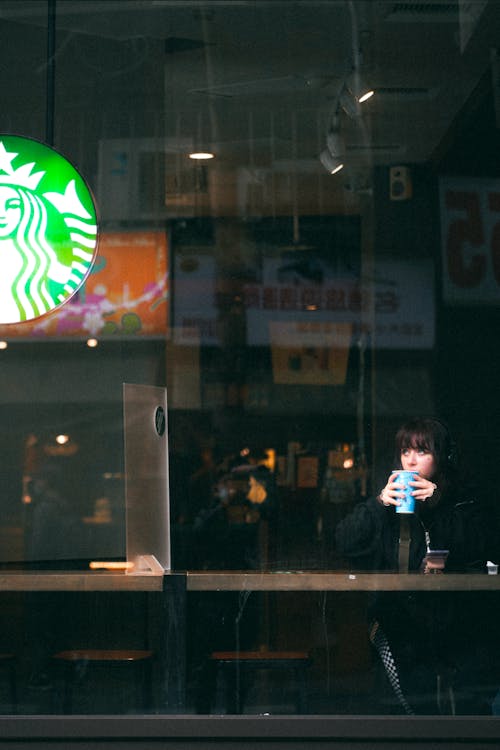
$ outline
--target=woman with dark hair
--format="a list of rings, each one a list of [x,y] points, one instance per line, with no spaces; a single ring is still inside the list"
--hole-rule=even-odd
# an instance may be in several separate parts
[[[395,463],[397,468],[419,472],[412,485],[415,489],[412,494],[417,501],[426,502],[430,505],[436,505],[441,497],[449,493],[454,482],[458,481],[455,451],[448,428],[441,422],[432,418],[415,418],[401,426],[396,435],[396,446]],[[379,497],[384,505],[398,505],[401,494],[401,487],[396,484],[397,471],[393,471]]]
[[[396,435],[395,468],[418,472],[411,484],[416,510],[411,514],[396,513],[403,494],[397,471],[392,471],[378,496],[358,505],[350,515],[341,521],[336,530],[337,548],[353,568],[410,573],[472,572],[485,573],[492,525],[481,504],[471,493],[459,475],[453,442],[448,428],[440,420],[425,417],[412,419],[401,426]],[[455,683],[461,682],[463,696],[473,694],[464,687],[477,681],[482,666],[473,637],[478,631],[478,611],[460,593],[444,591],[438,592],[382,592],[377,594],[370,609],[369,634],[370,640],[382,662],[401,709],[407,713],[433,713],[444,708],[436,705],[436,685],[453,674]],[[471,712],[469,703],[467,712],[484,713],[477,704]],[[456,710],[456,706],[448,706],[447,710]]]

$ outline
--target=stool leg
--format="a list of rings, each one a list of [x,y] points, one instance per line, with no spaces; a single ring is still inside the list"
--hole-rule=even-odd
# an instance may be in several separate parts
[[[221,673],[224,685],[225,705],[226,714],[240,714],[242,709],[241,700],[241,672],[238,672],[240,666],[236,664],[223,664],[221,669]]]
[[[63,686],[63,714],[72,714],[72,704],[73,686],[75,679],[76,667],[76,663],[74,664],[66,664],[64,669]]]
[[[16,667],[13,661],[9,666],[10,698],[11,696],[11,710],[13,714],[17,713],[17,686]]]
[[[242,714],[249,686],[250,678],[250,671],[244,664],[236,662],[232,664],[224,664],[222,671],[225,683],[226,707],[226,713],[231,714]]]
[[[152,666],[151,661],[148,659],[141,663],[139,672],[138,695],[138,705],[141,705],[144,711],[150,710],[152,703]]]
[[[221,665],[221,674],[223,683],[225,707],[226,715],[236,711],[234,709],[235,681],[233,678],[233,670],[226,665]]]
[[[297,711],[299,714],[303,714],[307,713],[307,699],[306,678],[306,674],[305,669],[301,666],[297,666],[294,671],[295,671],[295,677],[297,684],[298,696]]]

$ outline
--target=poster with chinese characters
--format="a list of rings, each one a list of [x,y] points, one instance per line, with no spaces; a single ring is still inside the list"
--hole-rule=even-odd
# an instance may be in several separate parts
[[[376,348],[392,349],[425,349],[433,347],[435,324],[434,278],[432,262],[426,259],[389,259],[377,262],[373,279],[368,279],[362,284],[359,278],[336,276],[329,271],[316,278],[289,268],[283,269],[279,258],[269,258],[264,261],[262,281],[245,285],[244,294],[248,345],[265,345],[274,343],[270,338],[272,331],[285,324],[300,324],[314,334],[316,346],[333,347],[332,331],[337,325],[349,324],[355,341],[363,335],[371,337]],[[373,308],[373,316],[367,315]],[[323,331],[323,343],[319,340]]]

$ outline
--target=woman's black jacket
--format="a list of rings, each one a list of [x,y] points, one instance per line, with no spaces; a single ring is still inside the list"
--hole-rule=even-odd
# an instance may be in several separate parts
[[[489,555],[491,532],[487,517],[479,503],[472,498],[446,501],[443,497],[433,509],[419,502],[415,514],[406,516],[410,539],[408,572],[419,572],[426,552],[426,531],[431,549],[449,549],[446,571],[463,572],[472,571],[483,572]],[[337,551],[347,560],[353,570],[398,571],[401,514],[396,513],[394,507],[385,507],[374,497],[365,502],[358,504],[352,512],[338,524],[335,535]]]

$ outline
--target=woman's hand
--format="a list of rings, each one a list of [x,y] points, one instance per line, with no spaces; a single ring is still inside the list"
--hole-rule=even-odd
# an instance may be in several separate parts
[[[403,493],[401,491],[404,485],[394,482],[397,476],[397,472],[393,472],[389,477],[386,485],[380,493],[379,498],[380,502],[385,506],[398,506],[400,503],[399,498],[403,497]]]
[[[423,502],[431,498],[434,494],[437,488],[437,485],[431,481],[421,476],[417,475],[413,481],[409,482],[410,486],[415,488],[412,493],[416,500]]]
[[[403,489],[404,485],[395,481],[398,475],[398,471],[391,473],[386,485],[380,493],[379,498],[380,502],[385,506],[398,506],[400,503],[400,499],[404,497]],[[410,482],[409,485],[414,488],[412,494],[416,500],[423,502],[431,498],[437,488],[436,484],[431,481],[416,474],[414,481]]]

